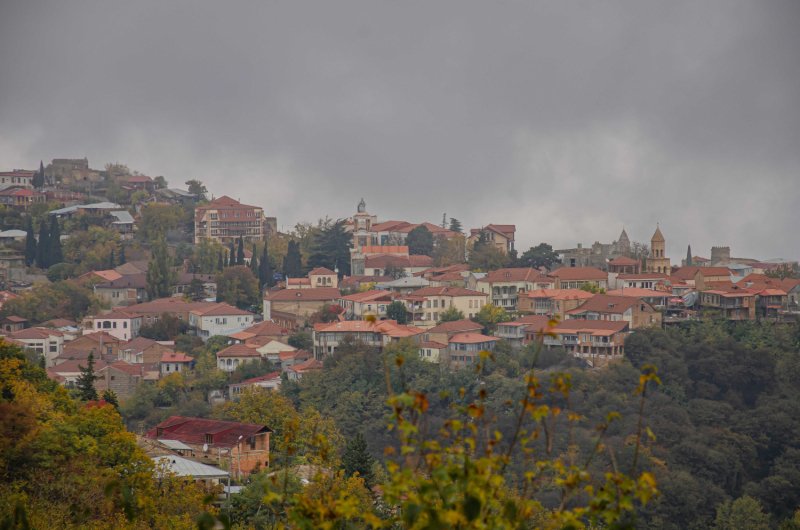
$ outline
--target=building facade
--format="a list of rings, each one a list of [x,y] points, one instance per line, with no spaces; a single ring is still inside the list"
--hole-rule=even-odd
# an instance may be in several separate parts
[[[243,204],[227,196],[223,196],[212,201],[209,205],[196,208],[194,243],[199,244],[203,238],[209,238],[224,244],[236,241],[241,237],[247,242],[261,242],[267,238],[271,229],[270,225],[266,222],[262,208]]]

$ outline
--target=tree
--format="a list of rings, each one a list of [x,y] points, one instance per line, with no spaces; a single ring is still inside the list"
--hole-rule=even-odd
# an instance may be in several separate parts
[[[265,241],[261,259],[258,278],[260,292],[265,287],[269,288],[275,286],[275,280],[268,251],[268,241]]]
[[[236,265],[241,265],[239,266],[245,265],[245,259],[243,243],[243,238],[244,237],[240,236],[238,244],[238,249],[237,254]]]
[[[188,192],[197,196],[198,200],[205,201],[207,200],[207,188],[203,185],[202,181],[194,180],[190,180],[185,182],[188,187]]]
[[[461,223],[458,219],[454,218],[451,217],[449,226],[449,230],[450,230],[459,234],[461,233],[463,229]]]
[[[759,502],[751,497],[745,495],[732,502],[729,500],[717,507],[717,516],[714,525],[714,530],[767,530],[770,528],[769,521],[769,515],[763,513]]]
[[[25,260],[26,266],[31,266],[35,262],[37,251],[37,242],[34,235],[32,220],[31,216],[29,215],[26,221],[26,229]]]
[[[38,246],[37,244],[36,263],[37,267],[41,269],[46,269],[49,265],[49,252],[50,246],[49,235],[49,231],[46,223],[43,220],[40,225]]]
[[[519,267],[538,269],[543,266],[550,271],[553,265],[562,263],[558,258],[558,254],[554,252],[551,245],[544,243],[540,244],[525,251],[519,259]]]
[[[396,320],[400,324],[405,324],[407,317],[407,309],[404,303],[398,300],[395,300],[388,305],[386,310],[387,318],[392,320]]]
[[[203,280],[197,278],[193,278],[190,282],[185,292],[185,296],[189,298],[193,301],[201,301],[206,298],[205,286]]]
[[[323,267],[333,270],[338,269],[340,277],[343,275],[350,275],[350,249],[352,245],[352,236],[344,230],[344,221],[340,220],[326,228],[322,228],[319,233],[315,238],[314,250],[308,261],[311,268]]]
[[[222,272],[224,267],[223,256],[223,250],[219,250],[218,255],[217,272]]]
[[[439,314],[440,318],[436,325],[444,323],[455,321],[462,320],[466,318],[463,312],[459,310],[454,306],[444,311]]]
[[[49,263],[50,266],[60,263],[64,261],[63,256],[60,232],[57,216],[53,215],[51,219],[50,236]]]
[[[478,270],[486,272],[506,267],[509,263],[510,259],[508,255],[497,247],[486,243],[480,244],[477,240],[469,254],[469,266],[474,271]]]
[[[256,244],[253,242],[251,260],[249,266],[254,276],[255,277],[260,279],[259,266],[259,262],[257,258],[257,251]]]
[[[153,180],[156,182],[158,190],[159,189],[164,189],[168,188],[169,183],[168,182],[165,178],[164,176],[158,176]]]
[[[84,401],[98,401],[98,396],[97,391],[94,385],[94,381],[101,379],[101,377],[94,374],[94,360],[93,351],[90,352],[87,359],[87,367],[79,366],[81,374],[76,380],[76,386],[79,391],[81,399]]]
[[[229,241],[229,253],[228,266],[231,267],[236,266],[236,261],[234,247],[233,241]]]
[[[260,299],[260,292],[258,286],[258,281],[247,267],[242,266],[227,267],[222,273],[216,276],[217,290],[217,301],[227,303],[241,309],[248,309],[257,305]]]
[[[32,181],[33,187],[37,188],[41,188],[44,184],[45,181],[44,176],[44,170],[43,163],[40,159],[40,170],[34,174]]]
[[[288,340],[288,344],[296,348],[310,352],[313,347],[313,340],[310,334],[306,332],[300,332],[289,336]]]
[[[392,277],[394,280],[402,278],[406,276],[406,271],[404,267],[396,265],[392,261],[388,262],[384,271],[384,276]]]
[[[765,276],[782,280],[787,278],[792,279],[797,279],[798,275],[795,270],[784,267],[780,267],[773,270],[765,270]]]
[[[112,249],[110,254],[109,263],[108,269],[113,269],[115,268],[114,253],[113,249]]]
[[[142,219],[138,226],[138,236],[147,241],[152,242],[162,236],[166,237],[167,232],[177,227],[183,213],[180,207],[176,205],[169,205],[158,203],[150,203],[142,210]]]
[[[410,255],[421,255],[432,256],[433,252],[433,235],[425,225],[420,225],[409,232],[406,241]]]
[[[124,265],[126,262],[125,250],[125,246],[126,245],[122,244],[120,246],[119,265]]]
[[[606,294],[606,290],[603,288],[599,288],[596,284],[588,283],[583,283],[578,290],[580,290],[594,294]]]
[[[510,315],[506,312],[504,308],[491,304],[485,304],[472,320],[477,323],[481,324],[484,328],[486,333],[492,335],[498,324],[511,321]]]
[[[117,395],[114,391],[110,390],[105,390],[102,395],[101,399],[107,403],[111,405],[118,411],[119,409],[119,400]]]
[[[342,465],[346,476],[353,476],[357,473],[364,481],[367,489],[371,490],[374,485],[374,476],[373,465],[375,461],[369,451],[366,439],[361,430],[358,430],[352,438],[348,442],[342,460]]]
[[[153,245],[152,256],[153,259],[149,262],[146,277],[146,291],[150,300],[171,297],[174,288],[177,283],[178,277],[177,271],[171,270],[167,244],[165,237],[161,236]]]
[[[300,249],[300,242],[291,239],[288,243],[287,253],[283,261],[283,268],[282,270],[285,277],[298,278],[302,276],[302,259]]]
[[[434,249],[433,254],[434,262],[437,267],[442,267],[457,264],[462,264],[466,262],[466,239],[463,235],[459,234],[449,239],[442,235],[438,235],[434,240]]]
[[[189,327],[187,323],[175,316],[165,312],[159,316],[158,320],[151,325],[142,325],[139,332],[140,336],[153,340],[162,341],[174,341],[180,335],[188,331]]]

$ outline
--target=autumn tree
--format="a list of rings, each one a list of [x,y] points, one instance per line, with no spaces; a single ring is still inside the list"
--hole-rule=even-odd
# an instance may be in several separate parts
[[[498,324],[511,321],[511,317],[502,307],[491,304],[485,304],[472,319],[475,322],[483,326],[486,333],[492,335],[496,329]]]
[[[489,243],[477,240],[469,252],[469,266],[474,271],[480,271],[487,272],[508,266],[510,259],[508,255],[502,250]]]
[[[144,240],[152,242],[156,240],[160,237],[166,237],[167,232],[176,228],[181,218],[182,214],[181,208],[176,205],[169,205],[158,203],[150,203],[142,210],[142,219],[138,224],[138,230],[137,235]]]
[[[248,309],[257,306],[260,299],[260,293],[258,285],[258,281],[253,275],[249,268],[242,266],[227,267],[222,273],[216,276],[217,290],[217,302],[224,302],[241,309]]]
[[[170,265],[167,243],[164,236],[160,236],[157,241],[153,244],[152,258],[148,265],[148,269],[146,275],[146,290],[148,297],[152,300],[170,297],[172,296],[173,288],[177,285],[178,277],[177,271],[173,271]]]
[[[448,322],[463,320],[466,318],[463,312],[459,310],[454,306],[444,311],[439,314],[439,320],[436,325]]]

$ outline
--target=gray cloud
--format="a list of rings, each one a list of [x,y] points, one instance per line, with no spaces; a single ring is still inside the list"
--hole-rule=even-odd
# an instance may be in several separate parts
[[[800,5],[796,2],[707,2],[503,3],[473,2],[401,3],[357,2],[46,2],[7,0],[0,4],[0,168],[37,166],[39,159],[88,156],[93,167],[118,160],[150,175],[163,175],[176,185],[192,177],[204,180],[212,192],[263,205],[286,228],[303,219],[351,216],[360,196],[380,219],[440,222],[444,211],[472,227],[491,222],[517,224],[520,249],[544,240],[559,246],[614,240],[624,224],[633,239],[648,240],[659,221],[673,261],[682,257],[689,242],[697,254],[708,255],[710,245],[731,245],[733,255],[798,258],[800,106],[797,96],[800,79]]]

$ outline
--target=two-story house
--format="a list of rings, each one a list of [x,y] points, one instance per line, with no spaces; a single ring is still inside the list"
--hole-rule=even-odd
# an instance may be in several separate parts
[[[216,353],[217,361],[217,366],[219,370],[227,372],[232,372],[236,370],[240,364],[251,362],[262,362],[262,355],[257,351],[255,346],[249,346],[242,343],[237,343]]]
[[[715,310],[719,312],[721,317],[730,320],[738,321],[741,320],[754,320],[756,316],[756,296],[757,290],[752,290],[737,284],[729,286],[706,290],[699,293],[699,303],[703,308]]]
[[[319,360],[324,356],[333,354],[338,350],[339,344],[347,335],[381,351],[388,344],[404,338],[411,338],[420,343],[425,330],[412,326],[399,325],[395,320],[388,320],[375,322],[359,320],[356,321],[338,321],[326,324],[315,324],[313,332],[314,350],[315,358]]]
[[[592,267],[563,267],[549,273],[548,275],[554,279],[554,289],[578,289],[586,284],[595,286],[599,289],[608,289],[608,274],[602,270]]]
[[[93,288],[95,294],[109,304],[112,308],[127,307],[147,301],[146,286],[146,274],[135,274],[125,275],[119,278],[113,280],[95,284]]]
[[[486,234],[486,238],[491,245],[507,254],[514,250],[515,238],[515,225],[504,225],[490,224],[480,228],[470,230],[470,235],[467,240],[468,243],[475,243],[480,237],[482,232]]]
[[[491,293],[491,303],[510,311],[515,311],[520,309],[518,301],[518,297],[522,294],[536,289],[536,280],[541,279],[543,275],[538,270],[531,268],[506,268],[491,272],[476,282],[476,291]],[[552,280],[548,279],[544,280],[549,284]]]
[[[408,321],[419,327],[428,328],[434,327],[439,319],[439,314],[453,307],[460,311],[470,319],[478,313],[483,306],[487,304],[489,294],[458,287],[426,287],[412,292],[401,299],[406,305],[409,316]]]
[[[476,364],[481,362],[481,352],[486,351],[491,352],[495,346],[501,339],[476,333],[467,332],[454,335],[450,340],[448,351],[449,355],[448,362],[448,368],[455,370],[466,368],[473,368]]]
[[[189,314],[189,325],[196,329],[197,334],[201,339],[206,340],[212,336],[219,335],[228,335],[234,330],[247,328],[253,325],[255,314],[242,310],[224,303],[216,303],[215,307],[193,310]]]
[[[84,319],[84,330],[93,330],[97,332],[101,331],[109,334],[123,341],[135,339],[139,333],[139,329],[142,325],[142,315],[127,309],[116,309],[108,313]]]
[[[550,317],[541,315],[527,315],[516,319],[512,322],[498,324],[496,336],[501,339],[507,342],[516,350],[521,349],[526,343],[526,336],[532,332],[539,332],[543,329],[547,328],[550,321]]]
[[[545,348],[562,347],[568,352],[586,362],[589,366],[596,367],[607,365],[610,361],[620,359],[624,354],[624,344],[630,329],[630,324],[626,321],[588,320],[579,319],[575,320],[567,320],[560,323],[544,335],[543,341]],[[531,340],[539,340],[537,336]]]
[[[572,319],[598,320],[605,321],[624,321],[630,323],[630,327],[634,329],[656,325],[660,325],[662,321],[662,315],[658,312],[647,302],[638,298],[602,295],[596,295],[577,308],[567,312],[567,320]]]
[[[519,300],[519,309],[523,311],[532,312],[536,315],[541,315],[564,320],[566,312],[576,308],[595,295],[589,292],[578,289],[537,289],[520,295]]]
[[[11,333],[8,337],[23,344],[41,354],[45,356],[46,367],[51,367],[55,365],[54,359],[63,353],[64,333],[53,329],[41,328],[29,328]]]
[[[263,298],[263,314],[265,320],[272,320],[272,311],[287,313],[304,319],[322,309],[325,304],[331,304],[341,297],[341,293],[337,288],[329,287],[320,288],[300,289],[285,289],[268,295]]]
[[[373,290],[352,294],[353,295],[342,296],[337,300],[337,304],[344,309],[344,318],[348,320],[363,320],[368,316],[372,316],[379,320],[385,320],[387,307],[397,298],[401,296],[390,291],[380,290]]]

